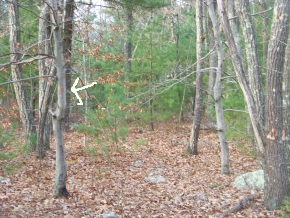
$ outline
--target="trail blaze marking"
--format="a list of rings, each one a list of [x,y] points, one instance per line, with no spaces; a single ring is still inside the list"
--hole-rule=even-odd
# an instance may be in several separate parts
[[[71,90],[76,96],[79,101],[80,102],[76,104],[79,105],[83,105],[83,101],[82,100],[78,94],[78,91],[85,89],[86,89],[95,85],[96,84],[98,83],[96,82],[94,82],[88,85],[78,88],[76,88],[77,85],[79,80],[79,76],[75,81],[72,87],[71,86]]]

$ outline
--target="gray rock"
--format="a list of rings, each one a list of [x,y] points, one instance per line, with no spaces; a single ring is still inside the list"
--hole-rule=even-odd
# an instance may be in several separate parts
[[[8,178],[0,177],[0,182],[3,183],[7,183],[5,184],[10,183],[10,179]]]
[[[158,164],[153,167],[157,168],[166,168],[166,165],[164,164]]]
[[[132,167],[131,166],[130,171],[140,171],[140,168]]]
[[[120,217],[113,212],[111,212],[107,214],[103,214],[102,217],[105,218],[118,218]]]
[[[263,190],[264,188],[264,174],[263,170],[258,170],[256,171],[255,171],[243,174],[237,177],[236,178],[234,182],[232,184],[233,187],[240,190]]]
[[[182,145],[186,147],[189,145],[189,142],[183,142]]]
[[[145,164],[145,162],[141,161],[136,161],[135,160],[134,165],[138,167],[146,165]]]
[[[145,178],[147,181],[154,183],[165,183],[166,181],[166,180],[163,176],[159,176],[153,177],[154,176]]]
[[[159,170],[152,170],[149,174],[149,176],[156,176],[163,175],[163,172]]]

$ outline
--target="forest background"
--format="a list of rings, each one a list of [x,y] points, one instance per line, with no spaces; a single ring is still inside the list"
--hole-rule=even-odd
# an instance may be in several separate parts
[[[84,140],[83,145],[88,153],[109,156],[114,152],[122,152],[122,147],[130,133],[130,127],[138,126],[140,132],[147,130],[154,131],[159,124],[165,121],[170,123],[191,123],[185,150],[186,155],[198,154],[199,129],[217,132],[221,149],[221,173],[230,174],[229,151],[228,144],[240,148],[251,145],[248,151],[259,160],[260,166],[265,170],[265,205],[268,210],[277,209],[289,195],[289,104],[289,72],[290,67],[289,30],[290,3],[286,0],[236,1],[195,1],[183,0],[177,1],[113,0],[80,2],[72,0],[56,1],[13,0],[0,2],[1,13],[0,94],[0,145],[8,150],[1,151],[0,157],[6,164],[0,167],[5,175],[14,170],[8,163],[25,151],[30,156],[32,151],[40,161],[51,146],[52,128],[54,133],[56,148],[56,169],[53,195],[68,197],[65,154],[64,131],[71,131],[83,134]],[[94,86],[78,92],[84,104],[79,106],[79,99],[71,92],[71,88],[79,77],[78,87],[96,83]],[[85,148],[93,139],[95,144],[94,148]],[[232,34],[226,29],[227,23],[227,19]],[[223,21],[223,7],[227,12]],[[19,137],[15,137],[19,132],[24,133]]]

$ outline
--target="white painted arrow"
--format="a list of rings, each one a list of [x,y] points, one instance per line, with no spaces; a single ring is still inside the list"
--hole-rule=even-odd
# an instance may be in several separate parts
[[[79,105],[83,105],[83,101],[82,100],[78,94],[78,91],[85,89],[86,89],[95,85],[96,84],[98,83],[96,82],[94,82],[88,85],[78,88],[76,88],[77,85],[79,80],[79,76],[75,81],[72,87],[71,86],[71,90],[76,96],[79,101],[80,102],[76,104]]]

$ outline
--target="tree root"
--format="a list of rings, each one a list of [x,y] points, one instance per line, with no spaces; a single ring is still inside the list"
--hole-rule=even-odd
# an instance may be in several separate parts
[[[59,188],[56,190],[55,191],[53,196],[57,198],[61,198],[62,197],[67,198],[71,196],[71,195],[66,188],[66,186]]]

